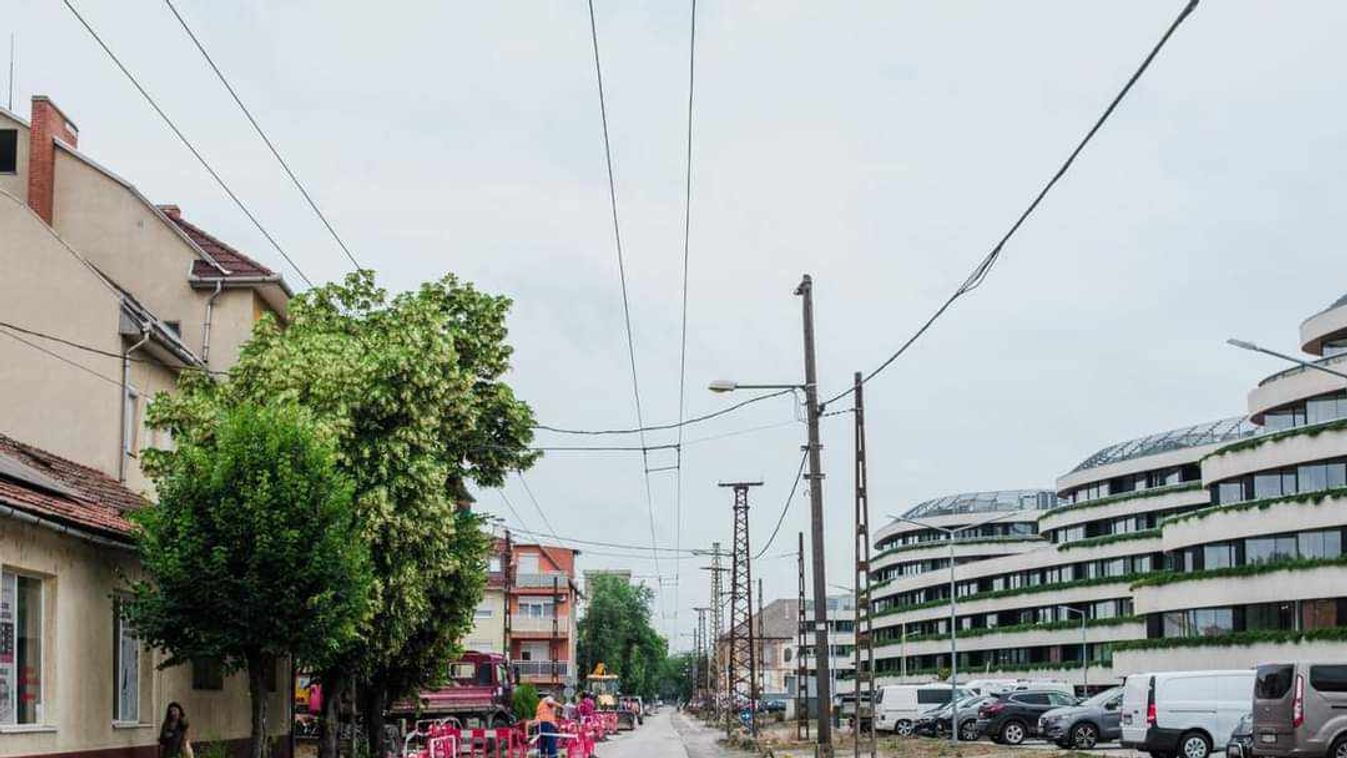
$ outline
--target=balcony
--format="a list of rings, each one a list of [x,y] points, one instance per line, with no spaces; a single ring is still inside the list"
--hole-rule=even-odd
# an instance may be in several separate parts
[[[511,633],[539,633],[551,635],[553,629],[553,616],[539,616],[523,614],[511,614]],[[569,637],[570,623],[570,616],[562,615],[555,618],[558,636]]]
[[[516,573],[514,585],[516,588],[535,589],[552,589],[555,583],[557,590],[564,593],[569,591],[569,580],[567,574],[556,572],[551,573]]]
[[[541,680],[548,681],[565,680],[570,674],[570,663],[566,661],[547,661],[531,660],[515,662],[513,665],[521,680],[526,682]]]

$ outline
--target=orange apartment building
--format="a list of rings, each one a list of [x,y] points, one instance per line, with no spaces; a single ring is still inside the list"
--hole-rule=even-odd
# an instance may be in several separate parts
[[[509,615],[508,621],[509,657],[522,682],[533,684],[539,691],[560,694],[565,687],[576,683],[577,606],[578,592],[575,580],[575,560],[579,550],[546,545],[509,543],[505,598]]]

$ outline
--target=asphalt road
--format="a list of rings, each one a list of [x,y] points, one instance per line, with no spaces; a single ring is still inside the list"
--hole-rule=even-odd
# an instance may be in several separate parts
[[[644,724],[631,732],[621,733],[596,747],[597,758],[746,758],[750,754],[726,750],[716,743],[719,733],[707,728],[694,720],[685,717],[673,708],[666,706],[657,713],[645,719]]]

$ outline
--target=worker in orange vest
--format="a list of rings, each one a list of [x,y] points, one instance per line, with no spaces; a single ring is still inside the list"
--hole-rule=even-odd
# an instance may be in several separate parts
[[[535,713],[535,719],[539,727],[540,739],[539,752],[541,758],[555,758],[557,754],[557,740],[556,735],[558,731],[556,710],[558,703],[550,694],[539,700]]]

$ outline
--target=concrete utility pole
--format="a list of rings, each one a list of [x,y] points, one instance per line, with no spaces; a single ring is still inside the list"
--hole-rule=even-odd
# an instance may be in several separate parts
[[[756,625],[757,644],[756,648],[757,662],[756,668],[757,672],[757,691],[759,695],[765,691],[766,687],[765,656],[766,649],[765,645],[763,619],[763,584],[760,576],[757,580],[757,602]]]
[[[559,680],[559,664],[557,651],[559,640],[559,610],[561,603],[561,596],[559,592],[559,577],[554,575],[552,581],[552,594],[553,602],[552,627],[550,647],[551,669],[551,678],[555,688]]]
[[[504,535],[504,548],[502,560],[504,607],[503,630],[503,654],[508,663],[512,658],[512,617],[511,602],[514,586],[511,533],[506,529]]]
[[[854,757],[861,756],[861,738],[865,737],[868,753],[873,758],[876,754],[876,741],[874,727],[874,663],[870,605],[870,544],[868,526],[869,517],[863,394],[863,375],[858,371],[854,375],[855,481],[855,566],[853,580],[855,603],[853,628],[854,642],[854,689],[855,725],[853,731]],[[871,713],[868,723],[862,718],[862,684],[863,680]]]
[[[760,486],[762,482],[732,482],[719,484],[733,489],[733,537],[731,559],[729,681],[730,715],[726,722],[728,736],[738,704],[735,700],[741,696],[747,700],[750,708],[749,732],[753,737],[757,736],[755,705],[758,699],[755,658],[754,630],[752,622],[753,594],[751,570],[751,553],[748,518],[748,492],[751,487]]]
[[[797,607],[797,638],[796,645],[797,657],[796,700],[796,718],[797,740],[809,739],[808,698],[807,686],[808,672],[806,652],[808,644],[808,628],[806,610],[806,592],[804,554],[804,533],[799,531],[797,553],[798,586]]]
[[[814,617],[818,727],[818,753],[821,758],[831,758],[833,753],[831,719],[831,696],[827,615],[827,593],[823,501],[823,479],[819,425],[819,412],[812,292],[812,278],[806,273],[795,292],[802,300],[806,408],[808,425],[808,475],[810,496]]]

